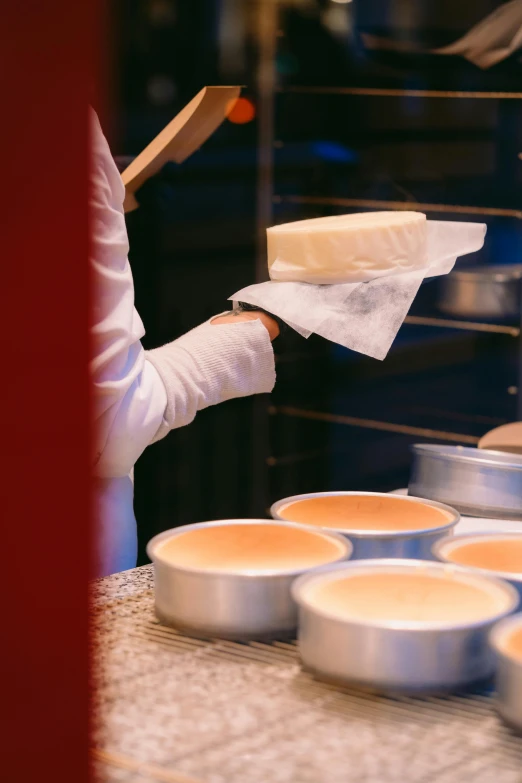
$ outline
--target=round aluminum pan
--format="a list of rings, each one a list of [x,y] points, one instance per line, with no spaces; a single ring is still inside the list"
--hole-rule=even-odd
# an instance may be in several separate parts
[[[430,506],[443,510],[451,515],[450,521],[441,527],[409,531],[355,530],[348,528],[329,528],[327,524],[315,527],[307,524],[307,527],[341,534],[350,540],[353,546],[352,560],[375,558],[410,558],[428,560],[433,559],[431,548],[435,541],[450,534],[460,519],[460,514],[453,508],[438,502],[411,497],[405,497],[403,502],[412,502]],[[341,491],[337,492],[322,492],[297,495],[285,498],[273,504],[270,510],[271,516],[275,519],[284,521],[284,506],[297,501],[311,498],[335,496],[352,496],[389,497],[389,493],[356,492],[350,491]]]
[[[172,564],[161,556],[160,544],[190,531],[219,526],[250,525],[270,526],[274,524],[271,520],[242,519],[238,520],[222,520],[188,525],[166,531],[154,537],[147,545],[147,553],[154,565],[155,593],[155,608],[157,617],[165,623],[201,636],[216,636],[231,639],[276,638],[294,633],[297,625],[297,608],[291,596],[290,589],[293,580],[307,569],[302,568],[295,571],[277,570],[251,573],[182,567]],[[353,547],[341,536],[307,529],[307,532],[335,541],[340,555],[331,560],[335,562],[349,559]],[[279,522],[284,527],[303,530],[302,526]]]
[[[490,642],[497,658],[496,679],[497,701],[498,710],[503,718],[513,729],[522,734],[522,660],[516,657],[506,649],[506,641],[513,633],[522,629],[522,612],[498,622],[493,628],[490,634]]]
[[[488,576],[492,575],[498,578],[508,582],[517,590],[522,602],[522,560],[520,564],[520,571],[511,573],[487,568],[472,566],[467,564],[455,563],[451,556],[452,552],[464,544],[484,542],[493,540],[512,541],[522,542],[522,533],[486,532],[488,533],[464,534],[458,534],[441,539],[433,544],[432,551],[433,555],[438,561],[457,565],[470,571]]]
[[[522,264],[486,266],[453,271],[439,280],[439,309],[445,313],[459,317],[471,318],[498,319],[502,320],[520,317],[522,302]]]
[[[518,594],[511,585],[495,578],[472,574],[465,569],[427,561],[387,559],[360,561],[326,567],[296,580],[292,587],[292,594],[299,607],[299,647],[303,666],[321,679],[340,684],[348,683],[383,692],[437,693],[450,691],[484,681],[494,673],[495,657],[488,643],[488,634],[494,622],[513,612],[518,606]],[[313,605],[307,597],[308,588],[313,584],[363,574],[381,574],[388,572],[410,573],[421,572],[425,575],[458,577],[459,581],[496,593],[504,607],[493,616],[467,624],[392,621],[348,620]]]
[[[460,446],[448,446],[417,444],[412,446],[414,457],[412,471],[408,489],[410,495],[449,504],[465,515],[503,519],[522,520],[522,457],[515,455]]]

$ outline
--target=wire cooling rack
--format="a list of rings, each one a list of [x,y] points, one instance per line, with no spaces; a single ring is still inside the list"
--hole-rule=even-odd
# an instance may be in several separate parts
[[[243,643],[189,637],[158,623],[153,616],[153,591],[146,586],[143,590],[100,602],[93,608],[95,705],[92,757],[95,776],[100,783],[292,783],[370,783],[522,783],[522,741],[504,726],[495,712],[494,693],[477,693],[425,698],[377,696],[348,688],[341,689],[315,680],[301,669],[295,642]]]

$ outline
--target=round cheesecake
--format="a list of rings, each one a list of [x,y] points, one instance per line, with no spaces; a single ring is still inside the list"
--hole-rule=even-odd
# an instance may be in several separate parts
[[[275,571],[286,572],[300,572],[343,559],[346,553],[346,548],[341,541],[322,533],[276,523],[264,524],[229,524],[205,526],[176,534],[157,545],[154,555],[164,562],[179,568],[216,572],[240,574],[261,574]]]
[[[302,524],[356,533],[373,532],[391,533],[405,531],[420,531],[446,527],[452,520],[452,515],[443,509],[423,503],[389,495],[369,495],[359,494],[343,495],[339,494],[311,497],[291,502],[279,508],[277,513],[282,519]]]
[[[420,212],[400,211],[358,213],[297,221],[272,227],[267,230],[268,266],[271,279],[282,281],[296,281],[319,284],[364,282],[382,276],[426,267],[428,263],[426,215]]]
[[[341,620],[370,624],[391,623],[453,625],[471,624],[496,617],[506,609],[506,595],[496,584],[483,586],[478,579],[465,580],[448,574],[434,576],[427,567],[425,574],[420,570],[410,573],[388,571],[378,566],[373,573],[363,573],[310,582],[302,595],[310,606]]]
[[[439,547],[438,553],[445,562],[449,562],[468,567],[492,571],[499,574],[519,575],[522,580],[522,534],[486,534],[482,535],[457,537],[452,540],[445,541]]]
[[[503,641],[503,648],[506,653],[522,664],[522,625],[509,634],[507,634]]]

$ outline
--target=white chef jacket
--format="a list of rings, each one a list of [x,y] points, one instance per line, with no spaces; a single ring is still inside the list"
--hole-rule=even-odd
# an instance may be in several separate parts
[[[134,567],[136,563],[137,537],[133,506],[133,466],[145,448],[173,428],[190,423],[198,410],[231,398],[272,391],[275,380],[274,357],[268,333],[260,321],[214,326],[203,324],[177,340],[150,352],[145,352],[140,341],[146,331],[134,306],[133,280],[128,258],[128,242],[123,209],[124,187],[95,113],[91,111],[92,162],[90,176],[91,263],[93,290],[91,330],[91,375],[93,386],[95,508],[98,549],[97,577]]]

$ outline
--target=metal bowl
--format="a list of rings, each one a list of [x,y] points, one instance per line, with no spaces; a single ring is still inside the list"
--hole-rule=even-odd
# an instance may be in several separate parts
[[[187,533],[226,526],[258,525],[266,528],[266,536],[270,535],[270,528],[275,526],[315,537],[318,543],[322,539],[335,544],[332,548],[332,557],[323,562],[336,562],[349,559],[353,547],[342,536],[311,530],[288,523],[274,523],[269,520],[244,519],[215,521],[189,525],[165,531],[152,539],[147,546],[147,553],[154,565],[156,615],[161,621],[197,635],[235,639],[276,638],[294,633],[297,625],[297,608],[291,596],[290,589],[293,580],[308,569],[304,566],[296,570],[277,568],[270,570],[230,568],[226,570],[174,564],[162,555],[162,545]]]
[[[417,692],[432,693],[449,691],[486,680],[494,671],[495,658],[488,642],[488,634],[494,622],[514,611],[518,604],[518,595],[512,586],[498,579],[476,575],[458,567],[424,561],[387,559],[359,561],[327,567],[297,579],[292,586],[292,593],[299,606],[299,647],[303,666],[320,678],[337,683],[349,683],[384,692]],[[327,607],[314,605],[313,590],[331,581],[367,574],[384,575],[389,573],[419,574],[443,578],[450,576],[467,585],[476,587],[493,597],[499,608],[483,619],[466,623],[368,619],[347,619]]]
[[[522,599],[522,558],[520,564],[520,570],[516,572],[500,571],[490,568],[465,564],[454,559],[451,554],[465,544],[486,543],[490,541],[499,540],[508,542],[515,541],[522,544],[522,533],[487,532],[489,533],[465,534],[459,534],[443,538],[436,542],[432,548],[432,552],[436,559],[442,562],[458,565],[475,573],[480,573],[487,576],[491,575],[508,582],[518,591],[521,601]]]
[[[446,446],[417,444],[412,446],[414,458],[411,476],[408,489],[411,495],[449,504],[465,515],[522,520],[522,457],[515,455],[460,446]]]
[[[349,539],[353,546],[352,560],[374,558],[414,558],[426,560],[433,559],[431,548],[435,541],[448,535],[459,521],[460,515],[455,509],[438,502],[422,500],[414,497],[405,497],[400,499],[407,503],[415,503],[437,508],[446,512],[451,515],[450,521],[442,526],[425,530],[397,531],[367,530],[362,531],[351,529],[348,525],[344,528],[329,528],[327,522],[312,529],[320,529],[325,531],[339,533]],[[305,499],[321,497],[342,496],[389,497],[389,493],[356,492],[324,492],[304,494],[288,497],[273,504],[270,510],[271,516],[275,519],[284,521],[284,506]]]
[[[439,286],[439,308],[445,313],[459,317],[471,318],[500,319],[519,318],[521,313],[522,264],[495,265],[456,270],[440,279]]]
[[[522,659],[512,654],[506,647],[506,642],[515,631],[522,631],[522,612],[503,620],[494,626],[490,635],[490,642],[497,656],[496,685],[498,710],[506,722],[514,729],[522,734]]]

